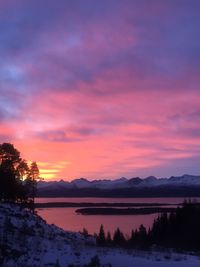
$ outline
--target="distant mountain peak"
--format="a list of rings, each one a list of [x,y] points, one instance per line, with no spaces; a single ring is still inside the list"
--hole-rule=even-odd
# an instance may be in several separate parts
[[[73,181],[89,181],[85,178],[81,177],[81,178],[74,179]]]
[[[125,181],[129,180],[125,177],[121,177],[121,178],[116,179],[119,181]]]
[[[156,180],[158,179],[154,176],[149,176],[144,179],[146,180]]]
[[[104,190],[109,189],[109,190],[130,188],[140,188],[138,189],[147,188],[153,188],[163,186],[161,187],[171,186],[175,187],[190,186],[200,186],[200,176],[191,175],[185,174],[181,176],[172,176],[169,178],[163,178],[159,179],[153,176],[149,176],[142,180],[140,177],[135,177],[128,179],[124,177],[119,178],[115,180],[104,179],[102,180],[94,180],[90,181],[85,178],[81,177],[82,178],[75,179],[70,182],[62,179],[59,181],[50,181],[48,182],[42,181],[38,183],[38,189],[49,191],[48,190],[54,190],[60,189],[64,190],[69,189],[80,189],[85,188],[92,189],[99,189]]]

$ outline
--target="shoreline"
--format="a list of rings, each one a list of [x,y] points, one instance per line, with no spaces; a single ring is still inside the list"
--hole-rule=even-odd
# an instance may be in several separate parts
[[[179,203],[181,204],[163,203],[121,203],[114,202],[112,203],[106,203],[102,202],[100,203],[82,202],[47,202],[43,203],[35,203],[35,208],[60,208],[85,207],[127,207],[154,207],[173,206],[179,206],[183,204]]]
[[[175,208],[157,208],[151,207],[153,208],[126,208],[122,209],[118,208],[89,208],[77,209],[75,212],[82,215],[123,215],[148,215],[158,213],[164,213],[173,212],[177,209]]]

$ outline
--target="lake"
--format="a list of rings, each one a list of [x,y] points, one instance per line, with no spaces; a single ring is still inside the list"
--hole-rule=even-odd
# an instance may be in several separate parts
[[[119,227],[125,235],[130,235],[132,229],[137,229],[142,223],[147,229],[151,227],[155,218],[157,218],[158,214],[142,215],[84,215],[78,214],[74,211],[78,208],[61,208],[55,207],[57,208],[43,208],[37,209],[38,214],[45,219],[47,223],[54,224],[66,230],[71,231],[82,231],[85,227],[90,234],[97,233],[99,232],[100,225],[103,224],[106,232],[109,231],[112,233]],[[89,203],[154,203],[173,204],[176,206],[184,201],[184,198],[36,198],[36,203],[62,202]],[[200,198],[194,198],[199,202],[200,202]]]

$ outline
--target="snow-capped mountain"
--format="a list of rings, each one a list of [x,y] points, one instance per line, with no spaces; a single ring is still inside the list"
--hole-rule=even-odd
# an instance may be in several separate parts
[[[136,177],[129,179],[123,177],[119,179],[113,180],[105,180],[107,179],[100,180],[96,180],[90,181],[84,178],[81,178],[70,181],[72,182],[62,180],[58,181],[51,182],[46,182],[42,181],[38,183],[38,190],[54,188],[55,189],[84,189],[88,188],[105,189],[109,189],[132,188],[139,188],[167,186],[200,186],[200,176],[189,175],[185,174],[186,175],[181,176],[166,178],[157,178],[153,176],[150,176],[144,179]]]

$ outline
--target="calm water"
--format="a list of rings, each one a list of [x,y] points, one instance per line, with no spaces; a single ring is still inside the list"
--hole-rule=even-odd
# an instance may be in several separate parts
[[[43,208],[37,210],[39,215],[45,219],[48,223],[56,225],[66,230],[75,231],[80,231],[85,227],[91,234],[99,232],[100,225],[103,224],[106,231],[110,231],[112,234],[118,226],[126,235],[130,235],[132,229],[136,229],[142,224],[147,228],[151,226],[154,220],[159,214],[143,215],[113,215],[109,216],[103,215],[86,215],[76,214],[75,211],[78,208]],[[105,203],[120,203],[124,202],[131,203],[167,203],[176,205],[181,203],[185,200],[182,198],[120,198],[37,198],[36,201],[38,203],[55,202],[78,202]],[[199,202],[200,198],[195,199]]]

